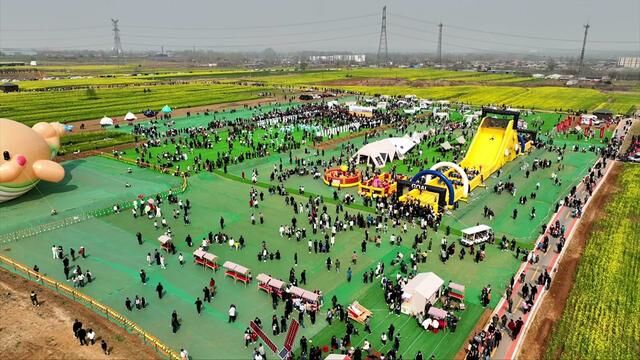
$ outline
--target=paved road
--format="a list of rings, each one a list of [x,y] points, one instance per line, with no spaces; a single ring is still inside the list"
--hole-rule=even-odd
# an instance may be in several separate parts
[[[504,295],[492,315],[497,314],[500,319],[504,313],[508,319],[522,319],[524,324],[517,338],[513,341],[507,332],[503,331],[503,338],[498,347],[493,350],[491,358],[496,359],[511,359],[516,357],[531,322],[540,305],[542,297],[545,293],[544,286],[537,285],[538,276],[546,270],[553,277],[560,259],[571,240],[573,232],[580,218],[572,217],[572,207],[561,206],[549,223],[547,229],[558,220],[565,228],[564,236],[567,239],[562,251],[558,254],[556,244],[560,238],[552,238],[548,232],[545,234],[549,236],[549,247],[546,253],[540,250],[534,250],[539,257],[539,262],[532,264],[527,262],[522,264],[517,273],[512,294],[513,303],[512,313],[508,313],[508,304]],[[519,281],[522,271],[525,275],[525,283],[538,287],[538,292],[532,310],[525,315],[522,311],[522,305],[524,301],[521,291],[523,284]],[[578,199],[591,198],[583,181],[577,186],[576,195]],[[606,168],[602,172],[603,176],[597,179],[597,185],[593,188],[595,193],[613,165],[613,161],[608,160]],[[619,123],[615,133],[618,138],[623,135],[622,130],[623,124]],[[544,235],[540,235],[536,242],[536,246],[543,239]],[[583,208],[588,208],[588,202]]]

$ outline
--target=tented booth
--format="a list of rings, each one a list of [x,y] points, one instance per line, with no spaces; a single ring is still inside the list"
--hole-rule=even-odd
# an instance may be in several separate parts
[[[104,116],[99,122],[102,127],[112,126],[114,124],[113,119],[110,118],[106,116]]]
[[[132,112],[128,112],[124,117],[124,120],[129,121],[133,121],[137,119],[137,117]]]
[[[425,310],[425,305],[429,302],[433,305],[440,295],[444,281],[431,271],[426,273],[419,273],[404,286],[402,295],[403,301],[401,308],[401,312],[408,315],[415,315]]]
[[[412,149],[417,143],[410,138],[404,137],[394,137],[380,140],[363,146],[353,157],[356,163],[363,163],[372,164],[377,168],[381,168],[385,166],[387,162],[392,161],[395,159],[402,159],[406,153]]]

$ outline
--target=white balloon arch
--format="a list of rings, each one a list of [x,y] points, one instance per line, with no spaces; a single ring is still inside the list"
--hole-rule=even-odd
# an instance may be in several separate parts
[[[429,168],[432,170],[437,170],[444,167],[452,168],[461,176],[463,184],[463,196],[466,197],[468,196],[469,188],[469,180],[467,175],[463,168],[456,164],[452,162],[440,162]],[[431,175],[428,175],[426,180],[427,182],[431,179]]]

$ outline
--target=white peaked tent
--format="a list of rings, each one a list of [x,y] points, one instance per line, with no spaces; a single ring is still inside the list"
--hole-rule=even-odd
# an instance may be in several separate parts
[[[112,126],[113,124],[113,119],[110,118],[106,116],[104,116],[99,122],[101,126]]]
[[[441,292],[444,281],[431,271],[426,273],[419,273],[404,286],[402,295],[403,301],[401,308],[401,312],[408,315],[415,315],[423,311],[427,302],[435,303]]]
[[[463,136],[459,136],[456,140],[457,143],[462,145],[463,144],[466,142],[465,138]]]
[[[137,117],[132,112],[128,112],[124,117],[124,120],[129,121],[133,121],[137,119]]]
[[[394,137],[380,140],[363,146],[353,157],[357,163],[362,163],[373,164],[376,168],[381,168],[385,166],[387,162],[392,161],[397,158],[402,159],[406,153],[412,149],[417,143],[410,138],[406,137]]]
[[[447,141],[445,141],[445,142],[441,144],[441,146],[444,150],[448,150],[447,151],[452,149],[452,148],[451,144]]]

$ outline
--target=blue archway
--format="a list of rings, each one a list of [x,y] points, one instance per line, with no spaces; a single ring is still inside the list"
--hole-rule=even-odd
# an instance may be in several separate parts
[[[449,196],[448,197],[448,204],[453,207],[454,203],[455,191],[452,183],[445,175],[438,171],[428,169],[426,170],[422,170],[418,173],[412,177],[411,182],[416,183],[418,179],[422,178],[426,175],[430,175],[435,176],[439,178],[444,182],[447,187]]]

